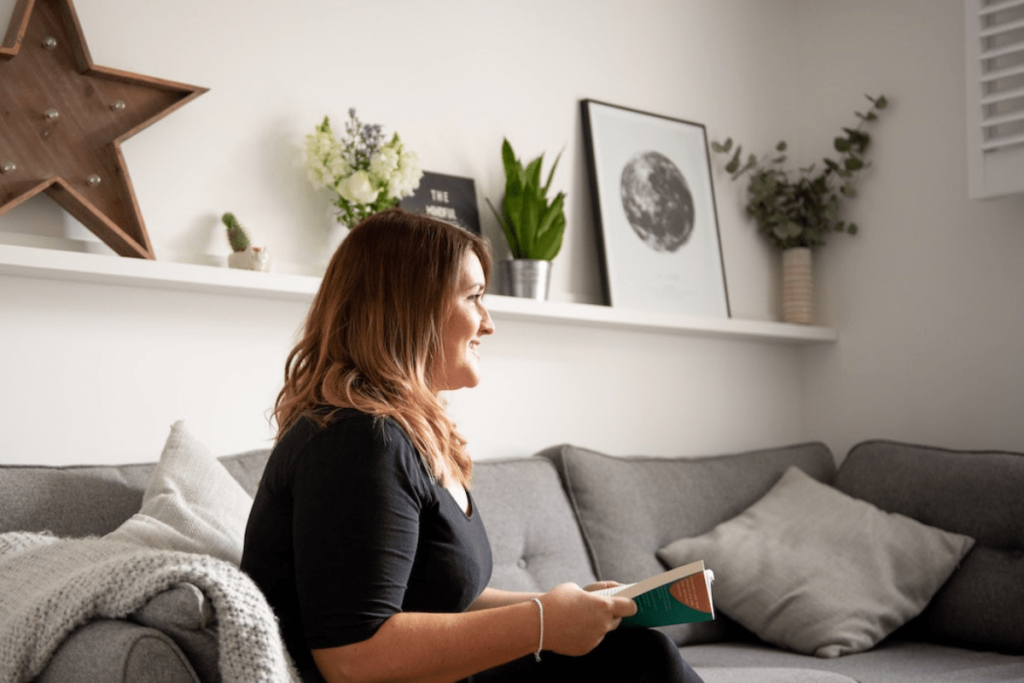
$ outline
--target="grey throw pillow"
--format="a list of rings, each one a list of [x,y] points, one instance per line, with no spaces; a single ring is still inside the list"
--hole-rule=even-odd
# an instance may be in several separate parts
[[[252,503],[251,497],[202,443],[192,436],[182,421],[173,425],[160,459],[147,485],[141,510],[104,538],[158,549],[208,554],[236,565],[240,562],[245,530]]]
[[[921,611],[975,543],[971,538],[925,525],[904,516],[888,513],[812,479],[797,468],[790,468],[767,494],[741,514],[699,537],[679,539],[658,551],[659,558],[670,568],[701,558],[716,574],[715,606],[763,639],[804,654],[831,657],[867,650]]]

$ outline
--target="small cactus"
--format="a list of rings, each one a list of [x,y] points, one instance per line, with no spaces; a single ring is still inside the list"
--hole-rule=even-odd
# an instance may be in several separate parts
[[[227,237],[231,247],[234,252],[243,252],[251,246],[251,242],[245,230],[232,212],[223,213],[222,220],[227,229]]]

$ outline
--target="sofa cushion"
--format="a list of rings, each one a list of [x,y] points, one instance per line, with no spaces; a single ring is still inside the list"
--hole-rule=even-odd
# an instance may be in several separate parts
[[[580,531],[555,469],[548,460],[537,458],[482,461],[475,463],[471,491],[487,530],[492,549],[493,569],[490,586],[506,590],[545,591],[561,583],[570,581],[585,585],[595,580]]]
[[[1024,678],[1024,659],[991,652],[984,652],[932,644],[888,639],[870,651],[832,659],[825,659],[799,654],[762,643],[718,643],[687,646],[680,649],[681,655],[701,675],[721,669],[746,669],[750,671],[800,669],[846,675],[861,683],[1020,683]],[[752,676],[747,681],[760,682],[759,678]],[[715,683],[709,676],[704,683]]]
[[[655,554],[661,547],[679,538],[700,535],[739,513],[767,492],[789,466],[795,465],[816,478],[829,482],[836,471],[833,456],[824,444],[814,443],[714,457],[617,457],[570,445],[555,446],[539,453],[555,462],[576,515],[599,579],[634,583],[665,570]],[[663,629],[678,643],[714,640],[737,635],[726,618],[711,622]]]
[[[240,562],[245,530],[252,499],[226,469],[203,444],[190,434],[182,421],[173,425],[160,460],[152,474],[144,495],[141,510],[105,537],[111,540],[134,543],[152,548],[208,554],[236,565]]]
[[[920,616],[900,635],[1024,655],[1024,542],[1024,454],[994,451],[962,451],[876,440],[859,444],[852,449],[835,479],[835,487],[888,511],[904,514],[927,524],[974,537],[978,542]]]
[[[217,458],[239,483],[250,497],[254,497],[263,474],[271,449],[267,448],[253,450],[230,455],[221,456]]]
[[[0,533],[15,531],[48,531],[60,537],[78,537],[108,534],[140,510],[144,491],[155,467],[154,461],[140,464],[55,466],[15,465],[0,465]],[[218,458],[250,495],[254,494],[269,454],[268,448]]]
[[[744,667],[715,667],[711,668],[698,668],[694,670],[701,678],[703,683],[750,683],[754,681],[758,683],[859,683],[854,679],[840,674],[812,669],[778,668]]]
[[[15,531],[49,532],[62,537],[77,537],[109,533],[140,509],[145,486],[154,467],[153,463],[133,465],[111,466],[80,466],[66,467],[11,465],[0,465],[0,534]]]
[[[670,567],[701,557],[716,573],[715,604],[764,640],[806,654],[829,658],[867,650],[922,610],[973,544],[973,539],[924,525],[906,516],[886,513],[868,503],[858,500],[814,480],[795,467],[789,469],[771,491],[744,512],[700,537],[680,539],[664,547],[658,556]]]

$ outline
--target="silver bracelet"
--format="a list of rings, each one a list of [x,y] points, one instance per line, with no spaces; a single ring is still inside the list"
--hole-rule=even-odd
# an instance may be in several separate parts
[[[544,608],[542,603],[539,598],[533,598],[533,600],[537,605],[539,609],[540,623],[540,634],[538,648],[534,654],[535,660],[539,663],[541,660],[541,651],[543,650],[544,636]]]

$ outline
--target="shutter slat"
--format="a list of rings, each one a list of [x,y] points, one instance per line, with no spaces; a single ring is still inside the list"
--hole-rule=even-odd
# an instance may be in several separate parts
[[[978,36],[983,39],[992,37],[1024,28],[1024,19],[1006,23],[998,23],[983,29],[979,32]]]
[[[981,147],[984,152],[990,152],[997,151],[1019,145],[1024,145],[1024,134],[1019,134],[1014,136],[1003,138],[997,138],[983,143]]]
[[[1024,74],[1024,64],[1002,69],[985,72],[981,80],[983,84],[994,82],[1002,79]],[[1021,45],[1021,51],[1024,52],[1024,45]]]
[[[1024,0],[1010,0],[1010,1],[999,3],[994,3],[986,6],[978,12],[978,16],[983,18],[999,12],[1020,7],[1024,7]]]
[[[1004,114],[985,118],[982,127],[987,129],[992,127],[1011,123],[1024,122],[1024,108],[1019,111],[1011,112]]]
[[[983,96],[980,100],[980,104],[984,106],[1001,103],[1007,101],[1024,97],[1024,86],[993,93]]]
[[[982,61],[1014,54],[1024,50],[1024,42],[1014,43],[987,50],[984,49],[980,51],[978,57]]]

